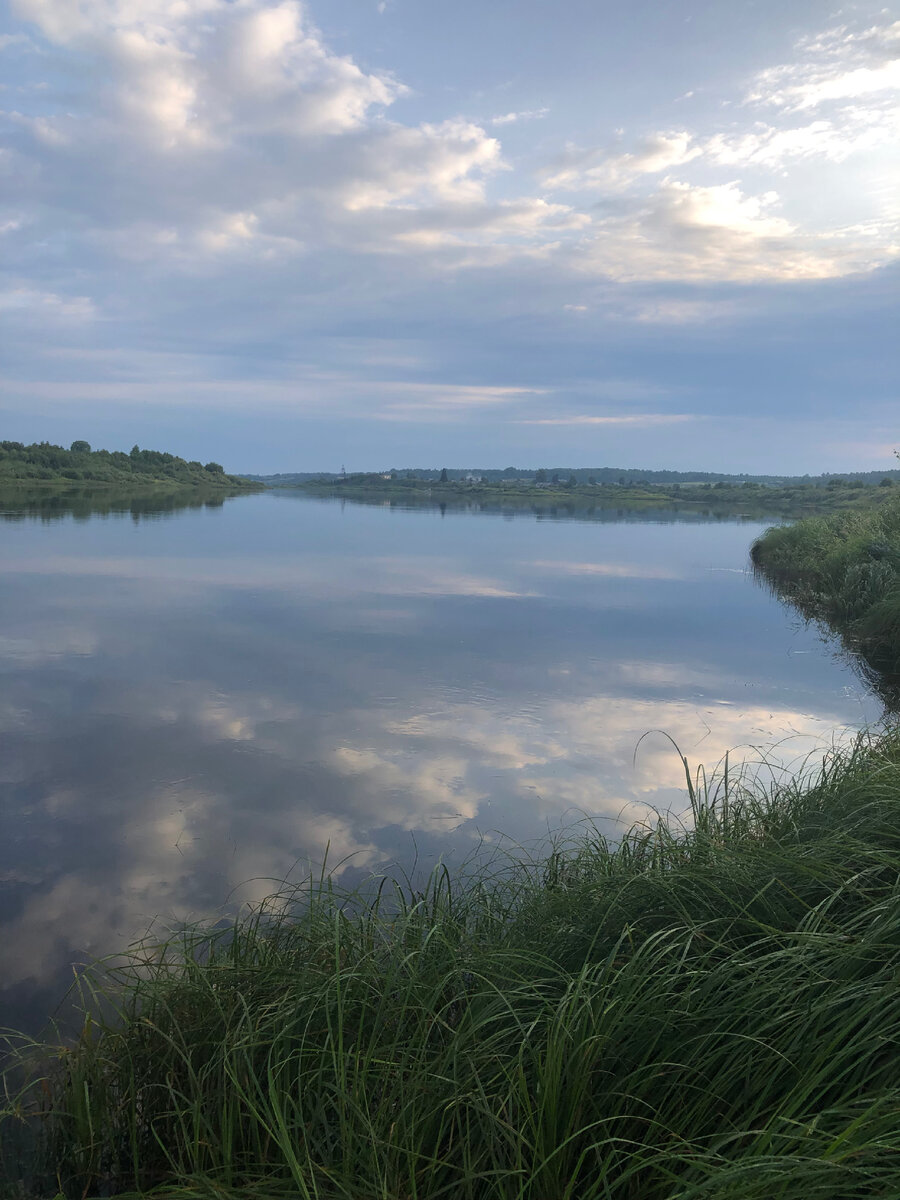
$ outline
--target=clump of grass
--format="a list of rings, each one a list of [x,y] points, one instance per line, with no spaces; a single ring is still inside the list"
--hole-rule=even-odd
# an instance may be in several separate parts
[[[795,524],[769,529],[751,548],[751,557],[760,574],[808,618],[819,620],[843,637],[849,648],[859,653],[872,668],[891,678],[900,679],[900,500],[893,497],[878,505],[823,517],[808,518]]]
[[[528,860],[510,860],[455,876],[440,867],[422,888],[389,879],[369,893],[346,893],[327,877],[280,896],[227,929],[195,928],[135,950],[126,965],[99,967],[83,980],[85,1019],[80,1038],[67,1045],[19,1045],[32,1075],[5,1107],[6,1121],[34,1123],[41,1158],[33,1182],[34,1195],[157,1193],[169,1197],[298,1197],[322,1200],[789,1200],[855,1200],[900,1194],[900,1084],[896,1070],[900,1024],[900,733],[831,754],[815,778],[784,778],[767,786],[730,771],[707,783],[689,780],[690,822],[655,821],[611,845],[590,831]]]

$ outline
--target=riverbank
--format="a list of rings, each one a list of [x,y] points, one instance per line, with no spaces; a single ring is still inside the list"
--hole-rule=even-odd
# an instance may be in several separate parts
[[[900,1035],[898,850],[900,846],[900,734],[832,754],[816,778],[786,778],[768,788],[732,769],[698,790],[688,778],[689,820],[636,829],[615,846],[588,832],[529,861],[500,860],[454,877],[439,868],[421,890],[391,879],[369,894],[345,894],[330,880],[314,881],[228,929],[206,928],[138,949],[127,964],[93,971],[82,987],[90,1018],[68,1048],[19,1045],[34,1070],[32,1085],[5,1107],[8,1130],[30,1120],[38,1136],[46,1175],[32,1180],[33,1195],[89,1196],[161,1188],[167,1197],[464,1198],[468,1200],[649,1200],[889,1195],[900,1181],[895,1048]]]
[[[751,557],[757,571],[779,595],[797,607],[805,617],[819,621],[841,637],[844,643],[892,686],[900,682],[900,497],[891,497],[887,502],[850,513],[837,514],[770,530],[752,546]]]
[[[651,508],[663,505],[699,511],[714,510],[760,516],[799,516],[867,508],[884,498],[890,487],[864,486],[857,482],[836,482],[826,486],[799,484],[783,487],[744,483],[652,484],[592,484],[580,482],[537,483],[519,480],[485,481],[440,481],[383,477],[376,475],[349,475],[343,478],[304,481],[291,486],[313,496],[342,498],[370,504],[480,504],[543,508],[571,506],[582,508]]]
[[[49,443],[25,444],[13,441],[0,441],[0,492],[13,492],[20,489],[64,490],[86,485],[96,488],[182,489],[188,487],[252,492],[262,490],[262,485],[238,476],[226,474],[220,463],[189,461],[169,453],[133,447],[129,453],[94,449],[85,441],[74,441],[69,449]]]

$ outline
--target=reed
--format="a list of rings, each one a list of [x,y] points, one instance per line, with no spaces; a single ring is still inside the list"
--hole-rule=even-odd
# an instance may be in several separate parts
[[[807,618],[818,620],[842,638],[849,649],[859,654],[891,687],[900,682],[900,498],[891,498],[879,504],[824,517],[809,518],[792,525],[771,528],[752,546],[751,557],[759,574],[778,594],[798,608]]]

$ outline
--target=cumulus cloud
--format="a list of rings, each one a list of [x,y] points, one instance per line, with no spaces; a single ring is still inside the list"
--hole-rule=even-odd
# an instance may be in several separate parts
[[[145,256],[182,268],[223,253],[266,258],[303,250],[310,240],[368,251],[394,249],[409,253],[438,244],[469,244],[471,230],[494,242],[532,236],[546,226],[556,232],[579,228],[587,219],[534,196],[498,203],[488,201],[484,181],[504,167],[499,142],[478,124],[459,116],[412,126],[388,119],[388,110],[408,89],[386,71],[365,71],[350,57],[332,52],[299,0],[226,2],[222,0],[80,4],[59,0],[19,0],[18,13],[37,27],[51,46],[77,56],[90,55],[96,65],[75,107],[36,114],[6,114],[17,129],[18,175],[34,165],[36,202],[53,218],[76,207],[74,238],[136,261]]]

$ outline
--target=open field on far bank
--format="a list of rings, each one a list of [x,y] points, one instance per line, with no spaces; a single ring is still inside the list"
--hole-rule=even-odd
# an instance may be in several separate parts
[[[347,1200],[714,1200],[857,1200],[900,1193],[900,1090],[896,1070],[900,1024],[900,733],[832,754],[815,778],[782,777],[767,786],[731,769],[705,785],[693,785],[686,766],[690,819],[637,829],[614,847],[588,831],[530,861],[500,860],[455,878],[439,868],[421,890],[389,880],[369,896],[345,894],[326,877],[227,929],[198,929],[137,950],[129,965],[95,970],[83,987],[91,1017],[69,1047],[18,1045],[33,1081],[5,1107],[7,1134],[33,1127],[46,1173],[20,1189],[15,1161],[4,1164],[9,1194],[85,1196],[158,1188],[164,1197],[310,1197]]]
[[[752,546],[751,557],[756,568],[780,596],[794,604],[807,618],[819,620],[841,636],[848,648],[862,656],[872,668],[895,682],[900,675],[900,498],[891,493],[888,502],[850,512],[801,521],[794,525],[771,529]]]

